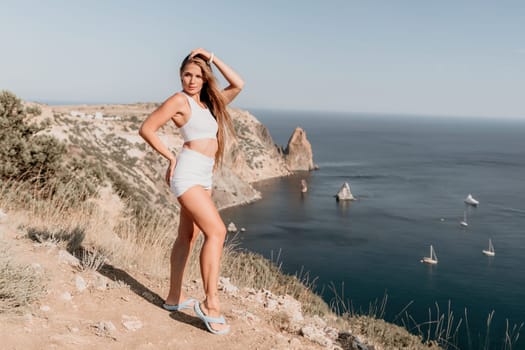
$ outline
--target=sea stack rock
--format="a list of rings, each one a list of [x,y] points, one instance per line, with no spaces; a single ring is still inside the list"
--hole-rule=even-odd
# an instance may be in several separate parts
[[[307,139],[305,131],[301,128],[297,127],[292,134],[284,151],[286,163],[290,171],[308,171],[316,169],[316,168],[313,162],[313,156],[311,144]]]
[[[308,190],[307,184],[306,180],[302,179],[301,182],[301,191],[302,193],[306,193]]]
[[[470,194],[468,194],[464,201],[465,204],[470,205],[476,207],[479,205],[479,201],[473,198],[474,197]]]
[[[238,231],[236,225],[232,222],[230,222],[227,228],[227,231],[233,233],[233,232],[237,232]]]
[[[355,199],[351,192],[350,187],[350,185],[346,182],[344,182],[344,183],[336,195],[336,199],[337,201],[348,200],[353,200]]]

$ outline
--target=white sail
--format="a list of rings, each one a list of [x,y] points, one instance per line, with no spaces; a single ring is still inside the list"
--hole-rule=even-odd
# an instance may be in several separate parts
[[[428,257],[423,257],[423,259],[421,261],[422,263],[433,264],[433,265],[438,263],[437,255],[436,254],[432,245],[430,245],[430,256]]]

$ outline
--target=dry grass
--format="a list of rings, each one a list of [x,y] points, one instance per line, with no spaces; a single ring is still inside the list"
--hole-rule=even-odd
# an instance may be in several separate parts
[[[29,304],[37,299],[45,289],[44,278],[31,267],[18,264],[12,260],[6,247],[0,249],[0,313],[5,312],[20,312]]]
[[[315,288],[315,279],[311,280],[309,274],[305,273],[299,272],[294,276],[287,275],[282,272],[278,256],[275,263],[258,254],[240,250],[235,243],[234,237],[225,247],[222,265],[223,269],[222,274],[231,278],[232,282],[241,287],[249,287],[257,289],[267,289],[278,295],[290,295],[303,304],[303,311],[311,315],[315,315],[324,316],[332,313],[327,305],[321,297],[313,292]]]
[[[467,310],[464,311],[464,317],[457,317],[452,310],[451,302],[449,301],[446,309],[442,310],[437,302],[428,311],[428,319],[422,322],[414,319],[409,312],[412,302],[406,305],[394,318],[393,322],[384,322],[388,298],[386,292],[382,300],[376,300],[369,304],[368,310],[354,310],[350,301],[345,299],[332,284],[331,289],[335,296],[332,308],[348,320],[348,328],[355,333],[364,335],[372,343],[380,344],[385,349],[444,349],[459,350],[460,340],[467,340],[469,350],[474,349],[488,350],[492,348],[490,334],[494,310],[488,314],[484,336],[478,333],[478,338],[472,339],[469,326]],[[507,319],[504,338],[501,342],[501,349],[512,350],[517,342],[524,323],[511,325]],[[343,344],[346,340],[344,335],[340,340]],[[344,292],[344,284],[340,288]],[[393,324],[398,322],[400,326]]]
[[[442,348],[439,343],[430,337],[426,337],[420,332],[416,335],[408,331],[405,323],[403,327],[385,321],[384,319],[388,302],[388,294],[385,293],[381,300],[377,299],[369,303],[368,310],[355,310],[350,300],[345,299],[344,290],[344,284],[341,284],[341,293],[335,285],[331,285],[330,289],[335,296],[331,307],[340,315],[347,320],[348,329],[354,334],[364,335],[371,344],[378,344],[383,349],[406,349],[410,350],[425,349],[437,350]],[[341,334],[339,339],[342,344],[353,341],[350,335]],[[406,311],[412,303],[410,303],[402,309],[394,321],[395,322],[400,315],[408,315]]]
[[[174,238],[173,219],[158,215],[144,219],[135,218],[130,215],[120,215],[113,230],[112,240],[103,244],[113,253],[113,260],[123,266],[136,267],[140,266],[144,271],[157,276],[165,276],[166,268],[159,267],[159,265],[166,265],[170,246]],[[95,240],[99,245],[103,243],[101,237]]]
[[[24,212],[23,216],[30,218],[22,227],[27,233],[28,237],[39,242],[50,241],[62,246],[77,257],[86,269],[100,268],[103,261],[126,268],[135,268],[157,277],[167,277],[167,259],[174,234],[173,222],[168,218],[160,216],[141,220],[126,212],[126,205],[122,205],[117,211],[104,210],[102,202],[106,199],[91,197],[84,201],[76,200],[83,195],[76,192],[76,187],[61,186],[60,190],[49,189],[56,194],[44,200],[40,194],[31,188],[14,182],[5,183],[1,186],[0,207],[6,210]]]
[[[384,350],[395,349],[405,349],[409,350],[428,349],[435,350],[442,349],[436,342],[432,341],[423,344],[422,337],[411,334],[404,328],[385,322],[384,320],[368,316],[354,316],[349,320],[350,328],[353,334],[360,334],[364,336],[373,344],[379,344]]]

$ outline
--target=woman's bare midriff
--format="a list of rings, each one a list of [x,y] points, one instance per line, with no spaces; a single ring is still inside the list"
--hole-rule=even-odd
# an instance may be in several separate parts
[[[218,149],[217,139],[213,139],[200,139],[196,140],[188,141],[183,144],[183,147],[190,149],[211,158],[215,158],[216,153]]]

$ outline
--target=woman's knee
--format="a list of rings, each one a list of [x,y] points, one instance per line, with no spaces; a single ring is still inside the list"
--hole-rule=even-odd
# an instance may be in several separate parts
[[[212,239],[210,240],[215,240],[220,243],[224,242],[226,235],[227,231],[225,226],[223,225],[218,225],[212,229],[211,229],[206,232],[204,232],[205,237],[207,240]]]

